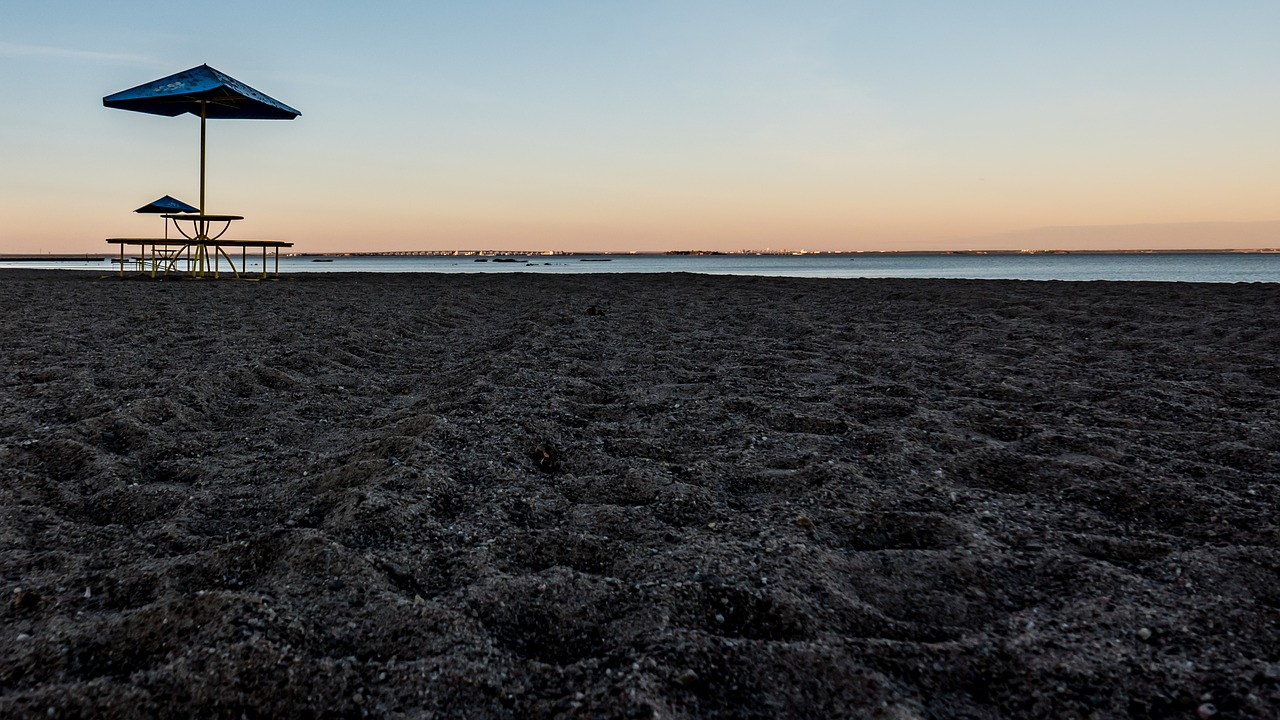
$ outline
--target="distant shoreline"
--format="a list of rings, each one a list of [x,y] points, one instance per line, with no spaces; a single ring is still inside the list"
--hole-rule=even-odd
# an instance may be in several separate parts
[[[891,250],[841,251],[711,251],[695,250],[643,251],[544,251],[522,250],[416,250],[394,251],[308,252],[290,253],[288,257],[312,258],[355,257],[468,257],[482,258],[503,257],[595,257],[599,256],[622,257],[751,256],[814,256],[827,257],[876,255],[880,256],[1015,255],[1182,255],[1205,254],[1279,254],[1280,247],[1270,248],[1191,249],[1049,250],[1018,250],[998,249],[976,250]],[[84,262],[107,261],[117,256],[111,253],[88,253],[6,254],[0,253],[0,262]]]
[[[1015,250],[999,249],[977,250],[906,250],[828,251],[714,251],[692,250],[646,251],[559,251],[505,250],[434,250],[291,253],[292,257],[503,257],[508,256],[531,257],[626,256],[645,257],[686,256],[822,256],[903,255],[1029,255],[1102,254],[1124,255],[1129,254],[1237,254],[1280,253],[1280,248],[1232,248],[1228,249],[1139,249],[1109,250]]]
[[[103,261],[115,256],[108,254],[99,255],[91,253],[87,254],[58,254],[36,255],[27,254],[17,255],[0,254],[0,261],[9,262],[36,262],[59,261],[69,261],[84,262]]]

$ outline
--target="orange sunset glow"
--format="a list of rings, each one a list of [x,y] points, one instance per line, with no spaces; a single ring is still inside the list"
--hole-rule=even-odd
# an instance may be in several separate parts
[[[16,9],[0,33],[4,96],[26,100],[0,107],[0,242],[4,253],[96,253],[104,237],[152,232],[154,220],[130,210],[166,193],[193,202],[198,178],[198,119],[146,116],[103,109],[102,96],[205,61],[304,112],[295,122],[222,121],[209,124],[209,210],[245,215],[240,231],[252,237],[290,241],[305,252],[473,248],[585,251],[731,250],[785,246],[834,251],[989,248],[1243,248],[1276,246],[1275,188],[1280,186],[1280,98],[1268,91],[1280,61],[1271,33],[1280,11],[1268,4],[910,7],[881,3],[747,3],[661,3],[586,11],[501,3],[482,9],[416,7],[391,19],[351,8],[320,11],[295,33],[293,12],[234,2],[235,35],[212,28],[200,37],[141,30],[144,5],[94,9],[54,26],[37,9]]]

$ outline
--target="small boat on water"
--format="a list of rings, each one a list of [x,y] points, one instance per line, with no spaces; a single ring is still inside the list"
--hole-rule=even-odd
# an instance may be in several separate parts
[[[313,257],[312,262],[333,262],[333,258],[314,258]]]

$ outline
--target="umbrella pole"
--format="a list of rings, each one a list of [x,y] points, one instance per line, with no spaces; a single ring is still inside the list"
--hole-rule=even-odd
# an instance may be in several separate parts
[[[206,145],[206,131],[207,101],[200,101],[201,115],[200,194],[200,214],[205,215]],[[206,250],[203,243],[207,237],[205,221],[196,221],[196,250],[197,264],[194,277],[200,278],[204,276],[206,261]]]
[[[206,164],[206,113],[207,101],[202,100],[200,104],[201,106],[201,135],[200,158],[200,214],[205,214],[205,186]]]

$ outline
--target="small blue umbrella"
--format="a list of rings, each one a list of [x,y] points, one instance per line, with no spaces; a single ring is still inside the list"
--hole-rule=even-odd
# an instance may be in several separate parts
[[[106,107],[171,117],[189,113],[201,118],[201,168],[199,213],[205,212],[206,119],[291,119],[300,116],[300,112],[207,65],[202,65],[102,98]]]
[[[163,197],[135,210],[136,213],[197,213],[199,209],[167,195]]]
[[[164,213],[198,213],[199,209],[167,195],[154,201],[135,210],[135,213],[157,214]],[[165,221],[165,238],[168,239],[168,218]]]

